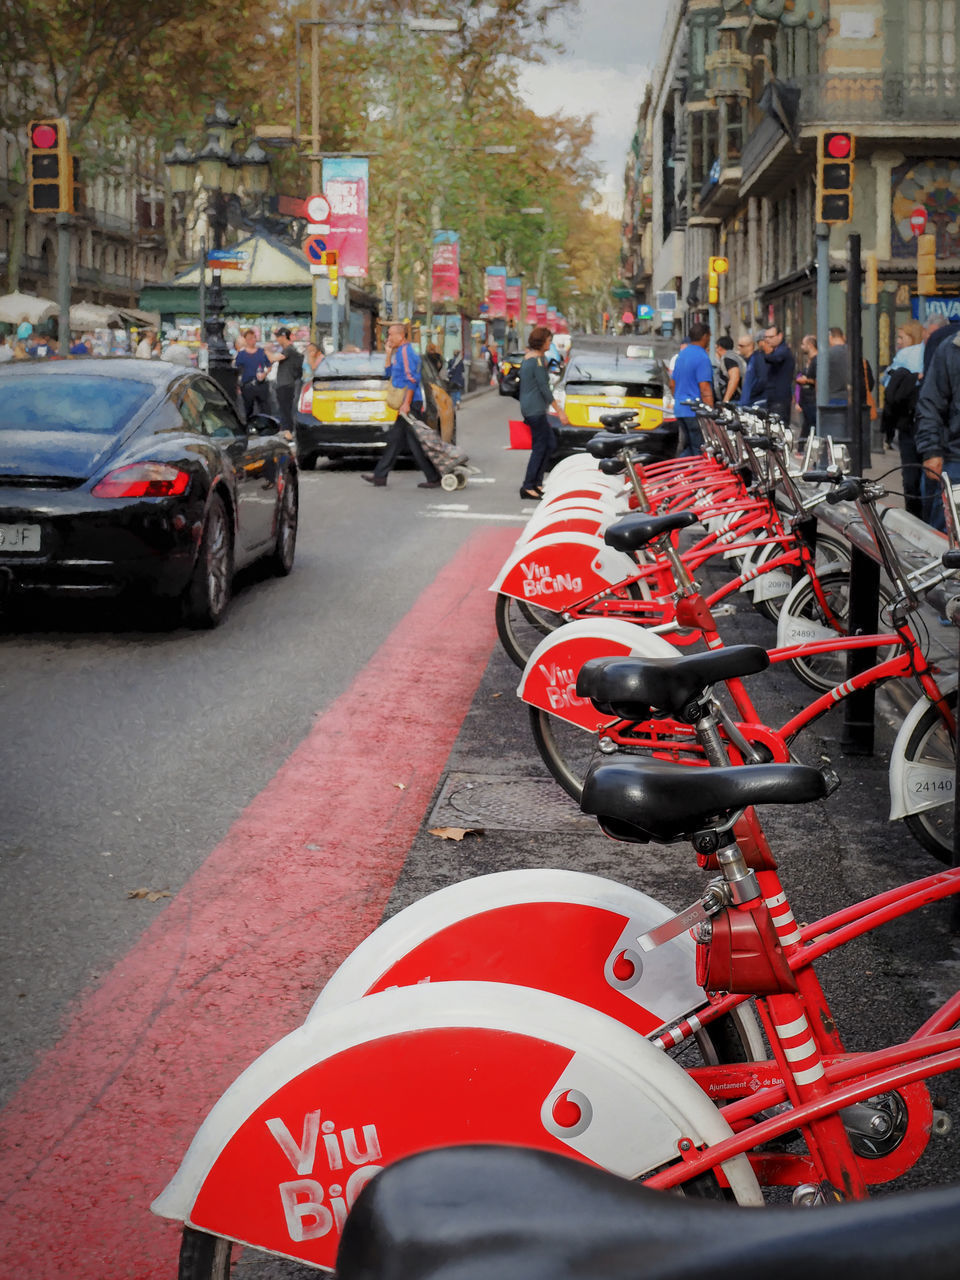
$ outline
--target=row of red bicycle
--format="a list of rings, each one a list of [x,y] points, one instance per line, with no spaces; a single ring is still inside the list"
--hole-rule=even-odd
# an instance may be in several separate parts
[[[475,878],[433,893],[387,920],[342,963],[302,1025],[253,1063],[214,1107],[154,1210],[184,1223],[180,1278],[228,1277],[236,1242],[353,1277],[515,1274],[627,1274],[624,1254],[602,1252],[613,1236],[650,1255],[650,1275],[672,1276],[650,1234],[653,1211],[636,1191],[569,1167],[572,1160],[653,1190],[753,1207],[788,1198],[805,1207],[857,1200],[907,1174],[950,1119],[932,1103],[929,1082],[960,1067],[960,992],[943,1002],[905,1042],[857,1052],[845,1046],[816,964],[863,934],[960,891],[960,869],[951,867],[799,925],[757,808],[822,801],[838,786],[833,772],[797,762],[793,743],[802,729],[857,689],[895,679],[915,680],[920,697],[899,735],[890,774],[893,810],[940,860],[951,861],[956,689],[926,659],[918,596],[960,564],[960,554],[908,574],[876,513],[880,487],[827,466],[794,475],[787,438],[776,424],[748,416],[706,416],[702,457],[654,460],[615,415],[581,457],[555,467],[543,500],[494,586],[500,639],[523,671],[520,688],[543,760],[559,782],[614,840],[688,844],[707,879],[699,898],[679,914],[640,890],[583,871],[519,869]],[[881,605],[886,630],[871,636],[847,635],[849,551],[842,540],[814,535],[810,517],[821,502],[855,501],[889,575]],[[770,1210],[770,1226],[687,1225],[670,1210],[676,1250],[717,1274],[736,1240],[742,1277],[790,1262],[782,1210]],[[960,1241],[957,1195],[906,1203],[890,1220],[924,1225],[924,1274],[947,1277]],[[743,682],[784,661],[819,694],[780,726],[763,724]],[[723,643],[721,601],[745,588],[780,628],[778,649]],[[821,1247],[842,1263],[864,1229],[885,1244],[866,1255],[876,1275],[898,1255],[869,1206]],[[823,689],[851,651],[875,650],[874,667]],[[694,575],[708,564],[732,563],[732,580],[705,597]],[[419,1154],[465,1144],[519,1147],[527,1151]],[[570,1262],[593,1248],[592,1270]],[[462,1228],[447,1232],[440,1204]]]

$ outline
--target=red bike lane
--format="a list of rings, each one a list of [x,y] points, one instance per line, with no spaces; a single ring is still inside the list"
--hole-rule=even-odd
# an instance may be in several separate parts
[[[179,1227],[153,1217],[148,1205],[171,1176],[204,1115],[223,1090],[257,1055],[303,1020],[320,988],[347,953],[379,922],[487,664],[496,637],[489,585],[516,538],[515,529],[477,532],[456,554],[347,690],[318,719],[308,735],[138,943],[74,1009],[68,1028],[0,1114],[0,1275],[41,1280],[166,1280],[176,1274]]]

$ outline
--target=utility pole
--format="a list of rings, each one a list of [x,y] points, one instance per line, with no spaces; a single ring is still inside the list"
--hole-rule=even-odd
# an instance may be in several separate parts
[[[66,356],[70,345],[70,326],[69,315],[71,295],[71,214],[64,212],[57,212],[56,219],[58,234],[57,257],[57,271],[58,279],[57,298],[59,309],[58,331],[60,354]]]
[[[829,324],[830,226],[820,222],[816,228],[817,268],[816,308],[818,353],[817,360],[816,397],[817,416],[816,431],[820,437],[830,434],[826,411],[829,403],[828,366]]]
[[[320,15],[319,0],[311,0],[311,53],[310,57],[311,67],[311,157],[310,164],[312,193],[319,193],[322,189],[322,166],[319,158],[320,146],[319,60]]]

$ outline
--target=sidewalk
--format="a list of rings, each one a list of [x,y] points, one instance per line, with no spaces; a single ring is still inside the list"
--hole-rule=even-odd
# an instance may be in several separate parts
[[[533,744],[526,706],[515,696],[519,673],[497,646],[449,758],[445,772],[387,907],[388,916],[437,887],[493,872],[533,867],[581,870],[635,886],[679,910],[698,898],[706,881],[688,844],[667,846],[616,843],[604,837],[548,775]],[[822,803],[792,807],[764,807],[760,815],[782,869],[798,921],[811,921],[849,902],[939,870],[939,864],[915,843],[903,824],[888,822],[887,754],[893,730],[879,722],[874,757],[845,757],[839,744],[843,711],[833,710],[800,736],[794,746],[798,760],[815,766],[830,762],[842,779],[839,791]],[[950,904],[940,904],[857,941],[819,966],[846,1042],[854,1049],[874,1048],[907,1036],[929,1016],[931,1002],[956,990],[960,948],[949,932]],[[748,680],[749,691],[767,722],[780,723],[814,696],[783,664]],[[960,1129],[933,1143],[907,1181],[913,1186],[960,1179]],[[774,645],[774,628],[740,595],[720,626],[727,642]],[[933,1086],[949,1111],[960,1105],[960,1080],[941,1076]],[[430,832],[443,826],[472,830],[461,841],[440,839]]]

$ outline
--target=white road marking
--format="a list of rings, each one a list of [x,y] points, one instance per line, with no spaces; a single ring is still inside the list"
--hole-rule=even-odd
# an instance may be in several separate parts
[[[418,513],[427,518],[436,518],[482,520],[505,522],[526,523],[529,513],[511,514],[482,513],[459,509],[437,508],[432,508]]]

